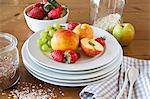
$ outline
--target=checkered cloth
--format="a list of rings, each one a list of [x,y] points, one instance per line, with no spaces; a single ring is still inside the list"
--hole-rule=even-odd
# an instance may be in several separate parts
[[[124,57],[123,60],[123,64],[122,62],[121,68],[117,75],[115,76],[111,79],[106,82],[92,85],[87,86],[81,91],[80,95],[81,99],[115,99],[115,98],[118,94],[122,87],[124,80],[125,71],[131,66],[133,66],[139,70],[140,74],[136,82],[135,82],[132,94],[132,99],[150,99],[150,60],[140,60],[133,58],[128,57]],[[129,84],[126,88],[122,97],[122,99],[127,99],[129,87]]]

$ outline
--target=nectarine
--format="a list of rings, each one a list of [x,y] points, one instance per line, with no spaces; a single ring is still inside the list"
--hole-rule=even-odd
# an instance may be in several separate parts
[[[52,39],[51,40],[51,45],[53,50],[60,50],[64,51],[68,49],[72,49],[73,50],[77,49],[79,42],[79,36],[73,32],[69,30],[59,30],[54,33],[56,34],[54,34]]]

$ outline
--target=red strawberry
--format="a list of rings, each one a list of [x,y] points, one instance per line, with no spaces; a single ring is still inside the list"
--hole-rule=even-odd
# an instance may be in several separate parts
[[[58,50],[54,50],[51,54],[52,58],[56,61],[61,62],[63,62],[64,58],[64,55],[62,51]]]
[[[63,10],[61,6],[60,6],[56,8],[51,10],[48,14],[48,17],[54,19],[60,18],[60,16],[62,12],[62,10]]]
[[[69,63],[74,63],[80,58],[80,54],[76,52],[73,50],[66,50],[64,53],[65,58],[65,62],[71,64]]]
[[[63,9],[61,6],[57,7],[56,10],[60,13],[62,13]]]
[[[80,53],[76,52],[75,51],[74,55],[77,61],[80,57]]]
[[[101,44],[103,46],[105,46],[105,39],[103,37],[99,37],[99,38],[94,39]]]
[[[36,7],[32,9],[32,10],[27,13],[28,16],[32,18],[41,19],[44,17],[44,10],[42,8]]]
[[[36,3],[38,4],[33,4],[32,8],[38,7],[42,7],[42,4],[40,3]]]
[[[47,0],[43,0],[43,4],[47,4],[49,2]]]
[[[67,29],[72,30],[78,25],[80,25],[76,22],[69,22],[67,26]]]

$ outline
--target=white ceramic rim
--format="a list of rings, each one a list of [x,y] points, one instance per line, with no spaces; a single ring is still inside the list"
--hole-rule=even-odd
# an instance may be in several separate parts
[[[88,85],[101,83],[110,79],[115,76],[118,72],[119,70],[115,72],[117,73],[115,73],[110,76],[103,79],[90,82],[86,83],[82,83],[78,84],[74,83],[74,85],[72,82],[72,84],[60,82],[55,81],[41,77],[39,76],[41,75],[33,74],[33,72],[32,72],[29,70],[28,70],[31,75],[32,75],[38,79],[47,83],[49,83],[55,85],[64,86],[71,87],[84,86]]]

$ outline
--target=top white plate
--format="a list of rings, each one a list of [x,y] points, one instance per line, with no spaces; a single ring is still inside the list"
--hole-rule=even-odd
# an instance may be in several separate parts
[[[120,49],[120,45],[114,37],[109,33],[101,29],[92,26],[92,27],[94,31],[94,38],[99,37],[101,36],[106,38],[106,46],[104,54],[103,54],[100,56],[95,57],[91,58],[87,57],[83,55],[81,55],[81,58],[74,64],[68,64],[57,62],[43,54],[43,52],[42,52],[37,44],[37,40],[40,36],[40,33],[41,31],[34,33],[28,40],[27,48],[28,52],[29,53],[31,58],[37,62],[45,66],[55,69],[67,71],[82,71],[94,69],[107,64],[117,57],[118,54]]]

